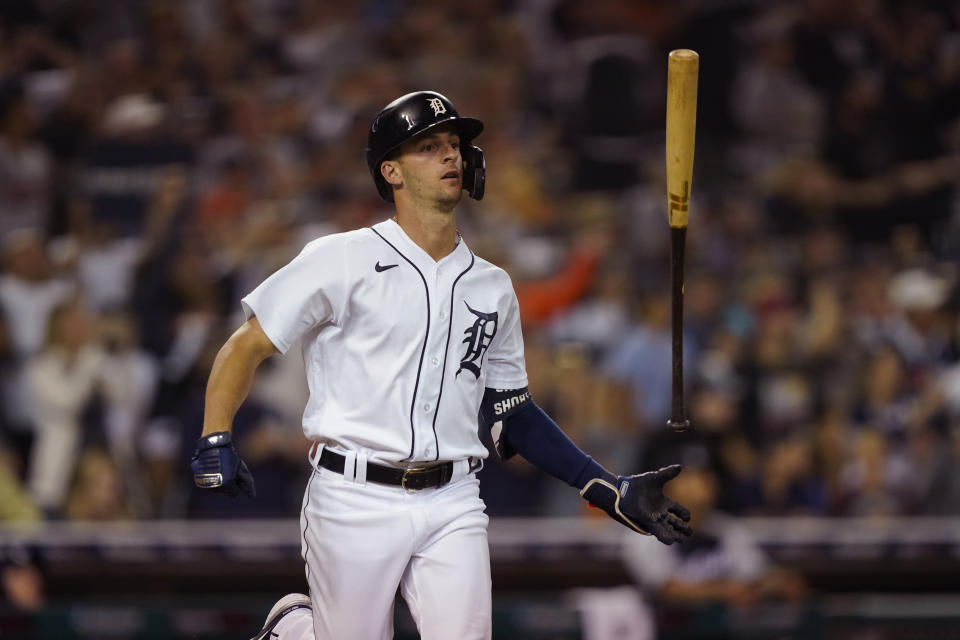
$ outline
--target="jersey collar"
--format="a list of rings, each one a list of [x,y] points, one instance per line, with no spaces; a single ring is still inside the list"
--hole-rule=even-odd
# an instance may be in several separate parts
[[[422,270],[431,270],[437,268],[460,270],[467,267],[472,259],[472,253],[458,231],[456,245],[453,251],[436,262],[431,256],[411,239],[394,219],[390,218],[373,226],[374,229],[391,243],[418,267]]]

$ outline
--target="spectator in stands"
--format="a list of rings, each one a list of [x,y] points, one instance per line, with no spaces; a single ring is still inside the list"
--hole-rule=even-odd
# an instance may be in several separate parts
[[[8,545],[0,556],[0,588],[6,600],[14,609],[27,612],[35,612],[40,611],[46,602],[45,587],[45,580],[32,550],[21,545]]]
[[[916,398],[908,384],[906,366],[900,354],[890,346],[879,348],[871,352],[861,371],[862,379],[862,388],[855,402],[850,418],[854,424],[879,429],[886,435],[902,437],[906,435],[910,413]]]
[[[794,22],[794,12],[785,3],[776,3],[761,12],[745,29],[747,45],[753,48],[752,54],[744,57],[736,80],[737,84],[731,93],[733,114],[745,135],[751,156],[750,165],[759,168],[760,164],[778,160],[790,155],[814,153],[819,140],[825,114],[825,105],[821,96],[803,79],[797,66],[795,46],[789,37],[789,30]],[[790,126],[783,126],[783,122],[791,122]]]
[[[14,353],[21,359],[32,355],[40,350],[45,343],[48,320],[52,311],[72,294],[74,286],[68,279],[57,277],[47,254],[46,242],[38,229],[20,229],[7,234],[2,238],[3,272],[0,276],[0,305],[6,320]]]
[[[103,351],[99,391],[102,402],[101,425],[111,464],[123,478],[127,499],[138,516],[154,512],[145,488],[146,480],[140,462],[140,445],[155,398],[159,380],[159,365],[154,357],[141,348],[134,319],[130,314],[120,311],[113,311],[100,316],[98,341]]]
[[[951,278],[922,268],[910,268],[895,274],[890,280],[887,295],[897,314],[890,325],[889,338],[909,367],[920,368],[939,366],[957,357],[956,346],[953,342],[956,327],[950,324],[950,315],[943,312],[943,306],[949,295],[952,284]]]
[[[89,520],[112,521],[130,518],[133,512],[128,505],[125,495],[125,488],[121,472],[114,464],[112,459],[104,450],[97,448],[89,448],[84,450],[77,466],[76,479],[72,484],[66,507],[66,517],[72,520]]]
[[[13,452],[6,448],[0,440],[0,522],[25,522],[36,521],[41,518],[41,513],[20,481],[20,470],[22,465]]]
[[[83,444],[84,435],[83,418],[94,397],[100,382],[104,356],[103,350],[96,341],[94,319],[81,298],[74,298],[56,309],[51,316],[49,334],[44,349],[28,361],[25,370],[26,386],[31,405],[35,436],[29,467],[29,489],[37,505],[52,515],[62,514]]]
[[[806,587],[798,574],[772,565],[744,528],[714,509],[717,492],[716,476],[704,468],[692,468],[688,465],[678,479],[678,486],[671,488],[672,497],[689,501],[695,533],[691,539],[679,545],[668,546],[651,544],[651,537],[637,536],[624,538],[623,559],[634,580],[645,588],[655,597],[669,604],[693,606],[714,602],[719,602],[736,607],[748,607],[764,601],[799,602],[806,594]]]
[[[904,490],[910,478],[905,475],[911,473],[892,452],[883,433],[875,428],[862,430],[855,438],[854,445],[851,449],[851,456],[841,473],[842,491],[841,501],[843,514],[854,516],[895,516],[904,512],[905,500]]]
[[[593,229],[586,233],[564,258],[564,264],[556,272],[545,278],[535,278],[518,282],[515,287],[521,311],[521,316],[525,327],[533,328],[541,328],[560,313],[570,308],[586,294],[595,280],[601,256],[609,245],[609,230]]]
[[[0,218],[0,236],[15,229],[30,228],[45,229],[48,221],[51,180],[51,159],[46,149],[37,139],[36,133],[37,125],[36,118],[28,104],[22,90],[4,91],[0,86],[0,210],[3,214]]]
[[[2,406],[8,441],[18,452],[25,467],[33,437],[33,420],[24,369],[26,361],[43,347],[51,313],[73,293],[75,287],[68,279],[57,277],[47,256],[46,245],[39,231],[32,229],[21,229],[8,233],[0,239],[0,255],[3,261],[3,270],[0,274],[0,311],[4,333],[2,366]]]
[[[187,178],[182,168],[174,166],[162,172],[157,179],[154,193],[148,204],[143,232],[135,236],[123,236],[111,222],[97,219],[88,200],[75,199],[73,208],[72,237],[76,242],[75,270],[80,287],[92,308],[98,311],[110,311],[131,307],[135,296],[134,288],[138,273],[144,264],[168,245],[175,226],[185,214]]]
[[[763,472],[762,480],[763,510],[766,515],[815,515],[826,511],[826,496],[823,479],[818,472],[813,455],[812,444],[807,434],[802,431],[765,448],[762,464]]]
[[[604,357],[602,369],[606,375],[628,387],[632,398],[634,416],[647,429],[659,428],[669,414],[671,371],[670,294],[659,291],[647,295],[637,305],[638,309],[637,318],[630,330],[618,342],[613,343]],[[698,358],[697,346],[690,341],[685,341],[684,362],[687,367]]]
[[[15,475],[21,476],[24,465],[25,452],[29,447],[30,436],[29,431],[22,422],[16,429],[16,418],[11,405],[17,402],[14,376],[19,373],[11,349],[10,337],[5,319],[0,313],[0,447],[9,447],[14,454],[14,463]]]
[[[256,168],[252,160],[240,157],[232,157],[223,162],[218,178],[214,184],[199,197],[196,214],[199,230],[215,247],[223,244],[231,233],[235,233],[254,198],[253,192],[256,181]]]

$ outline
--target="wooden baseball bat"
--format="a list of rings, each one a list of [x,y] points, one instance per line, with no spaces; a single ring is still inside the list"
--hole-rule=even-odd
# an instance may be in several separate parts
[[[668,58],[667,100],[666,109],[666,177],[671,240],[672,306],[672,384],[671,415],[667,425],[675,432],[685,431],[691,426],[684,409],[683,366],[683,324],[684,258],[692,180],[695,137],[699,59],[697,52],[687,49],[678,49],[670,52]]]

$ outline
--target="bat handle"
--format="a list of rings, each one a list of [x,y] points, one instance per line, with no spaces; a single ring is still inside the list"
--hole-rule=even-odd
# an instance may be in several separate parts
[[[690,421],[686,418],[684,404],[683,363],[683,308],[684,286],[684,262],[686,227],[671,227],[672,305],[672,379],[671,416],[667,423],[669,428],[675,432],[683,432],[690,428]]]

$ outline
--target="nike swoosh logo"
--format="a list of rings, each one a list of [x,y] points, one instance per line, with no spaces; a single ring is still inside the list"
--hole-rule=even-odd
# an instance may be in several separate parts
[[[395,267],[400,266],[397,264],[393,264],[382,266],[381,265],[378,260],[375,266],[375,271],[378,272],[382,272]]]

